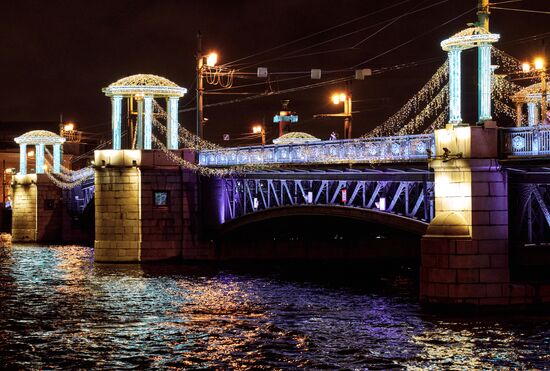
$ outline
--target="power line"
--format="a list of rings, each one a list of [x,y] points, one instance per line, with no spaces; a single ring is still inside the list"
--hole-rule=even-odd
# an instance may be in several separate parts
[[[345,34],[341,35],[307,46],[294,51],[288,52],[280,56],[260,61],[260,62],[246,64],[245,66],[240,68],[241,70],[249,67],[253,65],[258,65],[264,63],[280,60],[282,59],[295,58],[294,54],[322,45],[344,38],[381,25],[386,25],[364,39],[365,41],[370,38],[379,33],[379,32],[403,17],[417,13],[435,6],[448,1],[449,0],[443,0],[438,2],[424,7],[419,9],[413,10],[401,15],[382,21],[372,24],[354,31],[349,32]],[[351,50],[355,48],[355,46],[351,48],[343,48],[346,49],[350,49]]]
[[[412,0],[404,0],[397,3],[384,8],[369,13],[339,24],[320,31],[315,32],[306,36],[290,41],[271,48],[266,49],[262,51],[249,55],[224,64],[224,66],[234,65],[237,62],[244,60],[263,54],[282,48],[318,35],[341,27],[355,22],[368,17],[385,11],[396,7],[411,1]]]
[[[422,33],[419,35],[404,42],[377,55],[357,64],[352,67],[354,69],[362,65],[378,58],[389,53],[398,49],[418,39],[432,32],[437,29],[446,25],[452,22],[470,12],[478,8],[474,7],[470,9],[451,19],[427,31]]]
[[[510,8],[502,7],[496,7],[494,6],[490,9],[504,10],[529,13],[543,14],[550,15],[550,11],[529,10],[527,9]]]
[[[237,103],[250,100],[271,96],[299,91],[338,83],[350,80],[352,77],[347,77],[343,78],[340,78],[314,84],[307,85],[293,88],[286,89],[274,92],[264,93],[253,96],[237,99],[204,105],[204,107],[214,107]],[[189,108],[179,111],[182,112],[188,112],[196,110],[196,108]]]

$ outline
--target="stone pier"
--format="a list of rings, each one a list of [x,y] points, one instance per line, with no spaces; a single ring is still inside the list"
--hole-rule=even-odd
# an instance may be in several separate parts
[[[13,202],[12,211],[12,237],[13,241],[26,242],[57,242],[61,241],[62,215],[61,189],[55,186],[48,178],[45,174],[31,174],[21,175],[17,174],[14,178],[12,185]]]
[[[436,142],[437,158],[429,163],[435,173],[435,206],[436,214],[421,242],[421,300],[426,303],[435,304],[501,305],[528,302],[533,295],[528,288],[510,282],[508,243],[508,194],[506,173],[500,169],[497,159],[497,129],[493,122],[487,122],[485,127],[452,126],[436,131]]]
[[[96,217],[95,250],[94,257],[97,262],[142,262],[175,259],[200,258],[204,253],[199,244],[198,193],[198,185],[197,174],[173,164],[162,151],[118,150],[95,151],[95,209]],[[190,162],[194,162],[194,152],[180,149],[177,154]]]

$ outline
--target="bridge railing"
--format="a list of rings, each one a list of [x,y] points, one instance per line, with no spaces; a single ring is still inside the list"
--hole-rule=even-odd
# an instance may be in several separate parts
[[[199,155],[199,165],[218,167],[241,165],[270,164],[311,164],[373,162],[386,163],[397,162],[428,161],[428,149],[435,153],[434,134],[416,135],[385,137],[379,137],[345,140],[311,142],[302,144],[290,144],[226,148],[214,150],[201,151]]]
[[[502,129],[501,146],[501,157],[522,157],[548,155],[550,154],[550,125],[536,125],[538,126],[509,128]]]

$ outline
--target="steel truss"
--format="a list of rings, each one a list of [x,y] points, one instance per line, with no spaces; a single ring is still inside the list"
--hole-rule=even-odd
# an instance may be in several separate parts
[[[510,208],[511,236],[513,240],[531,243],[537,243],[550,241],[550,184],[546,183],[525,183],[523,184],[514,184],[510,186],[511,195],[510,200]]]
[[[401,171],[388,173],[371,171],[364,173],[357,171],[346,173],[333,171],[293,172],[271,172],[224,179],[225,200],[227,204],[226,211],[226,220],[231,220],[250,213],[273,208],[297,205],[337,205],[384,211],[430,222],[434,214],[433,191],[433,182],[428,175],[416,172],[410,173],[405,173]],[[399,176],[405,180],[395,179]]]

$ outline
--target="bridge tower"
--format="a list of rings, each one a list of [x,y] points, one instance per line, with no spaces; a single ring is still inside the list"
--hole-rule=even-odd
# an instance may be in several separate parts
[[[421,298],[425,303],[439,304],[501,305],[510,303],[510,286],[508,252],[508,193],[506,172],[501,171],[498,161],[497,134],[496,122],[491,121],[491,44],[499,40],[499,35],[490,33],[488,29],[488,0],[481,0],[478,14],[479,22],[474,26],[463,30],[441,43],[442,48],[449,53],[449,77],[450,115],[449,124],[444,128],[435,132],[436,157],[429,164],[434,171],[435,189],[435,217],[430,224],[421,244]],[[478,125],[471,126],[462,122],[460,84],[461,86],[460,57],[461,50],[478,47]]]
[[[25,241],[29,242],[55,240],[60,236],[61,216],[61,190],[54,185],[45,174],[47,170],[45,159],[46,146],[51,146],[53,151],[52,173],[60,173],[62,148],[65,139],[52,132],[43,130],[34,130],[15,138],[15,142],[20,145],[20,164],[18,174],[13,178],[12,185],[13,204],[12,209],[12,237],[14,241]],[[27,150],[29,146],[34,146],[34,152],[35,164],[34,173],[28,173],[28,167],[27,160],[33,152]]]
[[[160,76],[140,74],[123,78],[103,89],[104,93],[111,98],[112,110],[113,149],[95,151],[94,160],[95,184],[95,227],[94,258],[100,262],[140,262],[180,258],[194,249],[197,235],[195,218],[198,210],[197,175],[177,165],[168,158],[168,152],[193,164],[195,155],[192,150],[179,150],[178,115],[178,101],[187,90]],[[124,98],[137,101],[137,123],[130,149],[122,149],[121,111]],[[166,142],[162,142],[155,137],[153,127],[166,134]],[[158,97],[166,100],[166,110],[156,101]],[[166,127],[159,121],[159,117],[166,115]],[[165,151],[153,150],[153,142]]]

